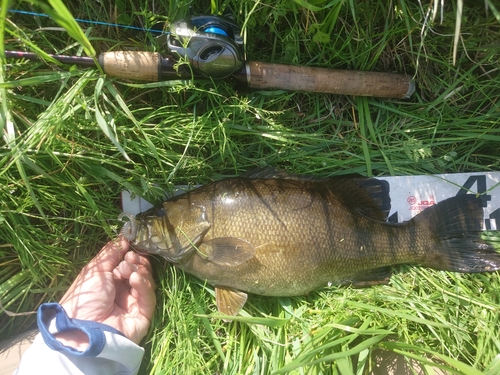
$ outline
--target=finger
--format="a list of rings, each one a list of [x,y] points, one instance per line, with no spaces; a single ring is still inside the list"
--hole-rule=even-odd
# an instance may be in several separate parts
[[[129,243],[122,238],[118,238],[118,239],[108,242],[94,258],[87,264],[86,269],[98,268],[100,270],[108,271],[112,271],[119,263],[122,259],[125,254],[129,251]]]
[[[124,259],[125,260],[129,262],[134,264],[143,265],[151,272],[152,272],[152,268],[149,259],[148,255],[144,254],[140,254],[136,252],[132,251],[130,251],[125,254]]]
[[[131,263],[127,261],[121,261],[113,271],[114,276],[118,279],[121,280],[128,280],[130,276],[132,273],[137,271],[138,269],[138,265]]]
[[[137,272],[143,277],[149,280],[152,285],[155,285],[152,273],[147,267],[141,264],[131,263],[124,259],[113,271],[114,276],[121,280],[127,280],[131,277],[132,273]]]
[[[137,306],[141,314],[150,321],[152,319],[156,305],[156,297],[154,291],[154,283],[147,279],[137,272],[133,272],[130,277],[129,282],[132,289],[131,292],[132,296],[137,299]]]

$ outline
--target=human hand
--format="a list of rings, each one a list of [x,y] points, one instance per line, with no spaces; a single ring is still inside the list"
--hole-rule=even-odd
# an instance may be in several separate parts
[[[129,250],[129,243],[121,238],[107,244],[82,270],[59,303],[66,311],[69,317],[84,320],[89,320],[106,324],[115,328],[136,344],[145,336],[150,325],[156,303],[156,299],[154,291],[155,286],[149,261],[145,255],[141,255]],[[88,337],[82,332],[65,332],[57,334],[56,338],[64,344],[80,349],[88,347]]]

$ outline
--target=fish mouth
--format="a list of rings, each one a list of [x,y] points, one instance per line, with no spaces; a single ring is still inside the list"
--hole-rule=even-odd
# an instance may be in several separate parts
[[[125,217],[130,221],[125,222],[120,232],[120,235],[124,237],[126,240],[130,242],[136,239],[137,233],[137,222],[134,215],[130,213],[123,212],[118,216],[118,220],[123,221],[124,216]]]

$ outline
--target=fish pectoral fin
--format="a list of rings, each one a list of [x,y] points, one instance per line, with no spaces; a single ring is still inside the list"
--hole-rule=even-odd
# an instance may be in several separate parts
[[[237,314],[243,307],[247,300],[247,294],[243,292],[236,290],[223,286],[215,286],[216,300],[218,311],[226,315],[233,316]]]
[[[201,255],[205,256],[207,260],[218,265],[233,266],[239,265],[254,257],[256,250],[254,246],[249,242],[239,238],[233,237],[219,237],[204,241],[203,241],[199,248]]]
[[[362,288],[369,287],[377,285],[384,285],[388,284],[392,273],[391,267],[383,267],[370,270],[365,270],[361,273],[353,276],[341,284],[345,285],[349,285],[355,288]]]

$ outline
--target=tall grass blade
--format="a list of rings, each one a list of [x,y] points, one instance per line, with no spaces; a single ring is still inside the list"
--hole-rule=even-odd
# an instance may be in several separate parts
[[[66,6],[61,0],[47,0],[52,7],[41,1],[35,0],[31,0],[31,2],[42,9],[44,13],[48,14],[53,20],[66,30],[71,37],[81,45],[89,57],[94,57],[96,53],[92,45],[83,31],[73,17],[71,13]]]
[[[102,90],[104,85],[104,78],[99,78],[96,84],[94,96],[95,108],[95,115],[96,121],[99,126],[103,132],[112,142],[121,153],[127,161],[131,161],[131,160],[124,149],[121,145],[119,141],[115,130],[113,124],[110,124],[109,121],[113,122],[114,121],[111,116],[105,115],[110,120],[106,120],[102,112],[101,107],[99,104],[101,101]]]
[[[456,20],[455,25],[455,30],[453,48],[453,64],[455,67],[456,63],[456,59],[458,51],[458,46],[460,38],[461,28],[462,22],[463,4],[463,0],[457,0]]]

